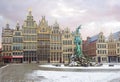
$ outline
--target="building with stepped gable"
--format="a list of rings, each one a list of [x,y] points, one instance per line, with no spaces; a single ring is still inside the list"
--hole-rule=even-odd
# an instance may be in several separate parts
[[[62,48],[63,62],[66,63],[70,63],[70,58],[74,53],[74,47],[75,49],[74,41],[74,37],[72,33],[71,33],[69,28],[68,27],[66,28],[62,31]]]
[[[50,63],[50,45],[51,33],[51,29],[49,25],[48,27],[48,22],[46,21],[45,16],[42,16],[42,20],[40,21],[38,26],[37,29],[37,61],[41,63]]]
[[[92,61],[98,62],[101,63],[99,62],[105,63],[103,62],[108,62],[108,46],[105,36],[104,37],[103,32],[100,32],[100,33],[91,37],[87,37],[87,40],[85,41],[83,41],[83,54],[87,56],[92,57]]]
[[[45,16],[42,16],[42,18],[39,22],[39,24],[37,24],[32,15],[32,11],[30,10],[25,20],[24,21],[22,26],[19,25],[19,23],[17,23],[16,27],[9,27],[9,24],[6,24],[6,26],[2,31],[2,57],[4,61],[4,63],[42,63],[40,64],[49,63],[68,63],[72,54],[74,54],[74,47],[75,47],[74,43],[73,39],[74,40],[72,32],[70,32],[70,29],[61,29],[60,25],[56,22],[52,25],[50,26],[45,18]]]
[[[18,21],[16,27],[13,32],[13,37],[12,50],[12,62],[15,63],[22,63],[23,61],[23,40],[22,29],[21,29],[19,24]]]
[[[83,51],[84,55],[91,57],[93,61],[100,63],[109,63],[120,62],[120,31],[113,33],[109,33],[111,34],[107,37],[104,36],[102,32],[100,32],[100,33],[96,35],[91,37],[87,37],[87,40],[84,40],[83,43]]]
[[[72,33],[69,28],[67,28],[61,29],[60,25],[56,22],[52,25],[50,26],[45,18],[45,16],[42,16],[42,18],[39,23],[40,24],[37,24],[32,15],[32,11],[29,11],[27,17],[22,26],[23,27],[21,27],[18,22],[16,26],[14,29],[7,23],[5,27],[2,30],[2,57],[1,57],[4,63],[37,63],[35,62],[44,63],[68,63],[70,62],[70,58],[74,53],[75,46],[74,41],[74,37],[76,36],[73,31]],[[108,36],[106,38],[102,31],[101,33],[94,35],[96,36],[87,37],[87,40],[83,40],[81,47],[82,47],[83,55],[91,57],[93,61],[101,63],[110,62],[120,62],[120,31],[114,33],[112,33]],[[81,37],[81,34],[77,35],[77,36]]]
[[[62,63],[63,62],[62,51],[62,33],[60,29],[59,24],[56,22],[55,22],[52,27],[51,33],[50,44],[50,62],[53,63]]]
[[[108,41],[108,62],[120,62],[120,31],[117,32],[113,33],[112,32],[109,36]]]
[[[12,50],[14,49],[12,49],[13,43],[12,45],[13,41],[13,28],[12,30],[7,22],[5,29],[4,27],[2,30],[2,57],[4,62],[7,63],[11,63],[12,61],[13,54]]]
[[[31,63],[32,62],[36,62],[37,58],[37,26],[36,21],[35,21],[33,16],[32,15],[32,11],[29,11],[27,16],[26,21],[25,19],[22,27],[23,41],[23,56],[24,54],[23,62],[27,63],[27,62]]]

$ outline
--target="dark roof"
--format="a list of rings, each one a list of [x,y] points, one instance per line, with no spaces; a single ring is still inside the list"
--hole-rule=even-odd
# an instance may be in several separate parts
[[[99,34],[98,34],[96,35],[95,35],[89,38],[88,41],[89,43],[90,41],[90,43],[98,40]]]
[[[114,39],[118,39],[120,32],[120,31],[113,33],[113,35]]]

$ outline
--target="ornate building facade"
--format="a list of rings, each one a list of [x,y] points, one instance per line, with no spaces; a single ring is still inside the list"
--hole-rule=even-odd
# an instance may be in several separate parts
[[[74,34],[74,32],[69,32],[71,31],[67,28],[63,29],[63,32],[61,29],[58,23],[56,22],[51,26],[48,25],[48,21],[46,21],[45,16],[42,16],[42,18],[38,25],[37,26],[36,22],[33,17],[31,11],[28,12],[27,18],[24,22],[22,27],[20,30],[20,27],[18,23],[15,29],[11,29],[9,26],[9,24],[6,24],[6,26],[2,31],[2,59],[4,63],[18,62],[21,63],[30,63],[34,62],[45,63],[69,63],[70,61],[70,57],[75,54],[74,52],[75,48],[74,39],[75,36],[81,37],[81,34]],[[114,33],[112,33],[107,37],[104,36],[102,32],[96,35],[91,37],[87,37],[87,40],[84,40],[81,46],[83,51],[83,55],[92,57],[92,59],[93,61],[102,63],[107,62],[120,62],[120,31]]]
[[[2,31],[2,54],[3,58],[2,56],[4,63],[11,63],[12,61],[12,48],[13,44],[12,46],[13,40],[13,36],[12,38],[13,34],[13,30],[11,28],[10,30],[9,24],[6,24],[6,26]]]
[[[111,62],[109,63],[114,62],[120,62],[120,31],[117,32],[113,33],[112,33],[107,37],[104,36],[102,32],[101,32],[97,35],[90,37],[87,38],[87,40],[83,41],[83,51],[84,55],[86,55],[92,57],[94,61],[95,60],[97,62],[103,63],[106,62]]]
[[[111,62],[120,62],[120,31],[117,32],[113,33],[112,32],[109,36],[108,41],[108,61]]]
[[[38,60],[37,61],[41,63],[49,63],[50,61],[50,44],[51,30],[50,26],[48,26],[48,22],[45,20],[45,16],[42,16],[42,19],[39,24],[37,30],[37,56]]]
[[[59,25],[56,21],[52,28],[50,42],[50,62],[53,63],[62,63],[63,62],[62,53],[62,37],[61,39],[62,35],[61,30],[60,31]]]
[[[85,41],[83,41],[83,53],[84,55],[92,57],[92,60],[98,62],[107,62],[108,60],[108,47],[105,37],[101,31],[100,33],[96,35],[91,37],[87,37],[87,40]]]
[[[62,50],[63,58],[63,62],[68,64],[70,62],[70,58],[74,53],[74,46],[75,48],[74,43],[74,38],[72,33],[71,33],[69,28],[65,28],[62,33]]]
[[[16,28],[13,32],[13,45],[12,43],[13,47],[12,45],[13,52],[12,50],[13,56],[12,59],[13,57],[13,62],[16,63],[22,63],[23,61],[23,41],[22,30],[20,28],[19,23],[17,23]]]
[[[100,32],[98,36],[97,43],[96,42],[96,47],[97,51],[96,49],[97,54],[96,55],[96,61],[99,62],[104,62],[102,63],[107,62],[108,62],[108,45],[106,41],[105,36],[104,37],[103,32]]]
[[[42,18],[39,24],[37,25],[33,18],[32,13],[30,10],[27,16],[27,19],[25,20],[21,29],[20,28],[19,24],[17,22],[17,25],[15,29],[11,29],[9,28],[9,24],[7,24],[5,29],[4,29],[2,33],[2,37],[3,41],[2,42],[2,46],[3,52],[2,52],[4,60],[4,62],[9,63],[13,62],[14,63],[30,63],[34,62],[45,63],[64,63],[69,62],[69,59],[72,54],[74,54],[74,45],[73,36],[69,29],[67,28],[62,34],[62,30],[60,28],[58,23],[56,22],[52,25],[54,26],[49,26],[47,20],[46,22],[45,16],[42,16]]]
[[[109,35],[108,42],[108,61],[111,62],[116,62],[117,61],[116,57],[117,59],[116,48],[116,42],[115,42],[113,34],[112,33]]]
[[[117,35],[116,38],[117,38],[116,41],[116,51],[117,59],[116,57],[117,60],[115,61],[120,62],[120,31],[119,31],[115,34]]]
[[[37,58],[37,26],[36,21],[34,21],[32,14],[32,13],[33,12],[29,11],[27,18],[24,22],[23,26],[22,26],[23,40],[23,48],[24,58],[24,62],[30,62],[28,63],[35,62],[36,62]]]

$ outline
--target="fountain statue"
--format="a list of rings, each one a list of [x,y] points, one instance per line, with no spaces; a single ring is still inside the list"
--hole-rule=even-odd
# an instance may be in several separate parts
[[[89,62],[87,60],[84,56],[82,52],[82,48],[81,47],[82,43],[82,39],[80,38],[80,34],[79,30],[81,29],[81,24],[78,28],[77,26],[75,33],[74,31],[74,42],[75,46],[74,55],[73,54],[70,58],[70,64],[68,65],[73,66],[83,66],[88,65]]]
[[[76,29],[75,34],[76,34],[74,39],[74,43],[76,46],[75,51],[75,55],[78,57],[82,57],[82,50],[81,49],[82,41],[79,35],[80,35],[79,30],[80,28],[81,30],[81,25],[77,28]]]

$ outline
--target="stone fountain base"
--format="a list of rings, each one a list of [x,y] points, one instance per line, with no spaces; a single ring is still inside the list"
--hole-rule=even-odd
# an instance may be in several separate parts
[[[89,60],[88,61],[85,57],[81,56],[83,57],[76,57],[76,55],[72,55],[70,59],[70,63],[69,66],[86,66],[84,67],[88,66],[92,66],[92,65]]]

